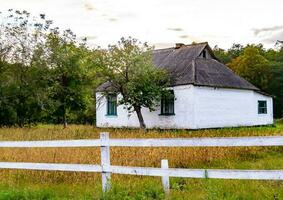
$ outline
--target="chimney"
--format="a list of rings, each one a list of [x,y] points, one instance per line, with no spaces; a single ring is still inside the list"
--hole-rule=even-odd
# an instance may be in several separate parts
[[[175,49],[178,49],[182,47],[183,46],[185,45],[182,43],[176,43],[175,45]]]

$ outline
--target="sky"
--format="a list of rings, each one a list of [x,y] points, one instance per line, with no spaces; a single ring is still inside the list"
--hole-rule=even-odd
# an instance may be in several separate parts
[[[217,46],[227,49],[234,43],[248,44],[249,43],[263,43],[265,47],[269,48],[274,46],[277,40],[283,40],[283,0],[0,0],[0,11],[4,11],[10,9],[26,10],[34,15],[43,13],[58,26],[63,29],[71,29],[81,38],[87,37],[89,45],[98,45],[106,48],[108,44],[114,44],[122,37],[126,37],[130,36],[153,45],[157,48],[170,47],[177,43],[208,42],[211,47]]]

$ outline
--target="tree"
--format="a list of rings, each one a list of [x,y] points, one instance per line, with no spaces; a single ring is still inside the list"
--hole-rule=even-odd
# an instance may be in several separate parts
[[[17,125],[21,126],[28,125],[39,122],[63,122],[66,126],[68,117],[75,122],[87,120],[93,108],[93,90],[95,87],[95,76],[94,53],[86,47],[86,43],[79,43],[76,37],[70,30],[62,31],[58,28],[52,26],[52,21],[46,19],[45,15],[41,13],[39,17],[32,16],[26,11],[10,10],[6,13],[0,13],[0,17],[4,19],[0,25],[0,125]]]
[[[66,30],[62,37],[58,32],[54,32],[49,35],[47,41],[45,48],[48,50],[48,54],[45,59],[45,64],[50,68],[51,78],[50,97],[54,105],[54,111],[53,116],[57,116],[59,121],[62,121],[65,128],[67,125],[67,118],[71,113],[86,111],[91,105],[93,103],[92,98],[92,91],[95,86],[95,66],[93,61],[93,53],[83,44],[77,44],[76,37],[71,30]]]
[[[270,65],[269,61],[262,56],[259,51],[257,47],[251,46],[247,46],[249,47],[246,47],[243,54],[236,58],[232,60],[233,61],[227,65],[236,73],[246,79],[252,83],[256,86],[263,90],[267,90],[268,84],[271,79],[271,72]]]
[[[101,70],[102,74],[106,81],[109,81],[116,92],[122,94],[122,99],[119,103],[127,106],[129,112],[135,112],[137,115],[141,129],[145,129],[146,127],[141,110],[144,108],[148,108],[151,112],[155,109],[163,94],[166,93],[166,88],[169,82],[169,77],[167,72],[157,68],[153,65],[152,58],[152,48],[145,43],[143,44],[134,39],[130,38],[127,39],[123,38],[115,45],[109,46],[108,50],[103,53],[103,70]]]
[[[230,58],[231,57],[232,59],[236,58],[242,54],[244,50],[244,46],[240,44],[233,44],[231,48],[229,48],[227,52]]]
[[[268,58],[269,59],[271,64],[270,63],[272,74],[272,78],[269,84],[267,91],[274,96],[273,101],[274,99],[274,114],[275,118],[282,118],[283,116],[283,46],[277,46],[280,47],[276,50],[272,49],[269,49],[266,53],[266,58]]]
[[[0,89],[1,97],[0,95],[1,112],[5,117],[1,123],[7,125],[17,124],[21,126],[40,120],[42,112],[45,106],[44,99],[46,96],[44,92],[45,86],[41,87],[45,76],[40,76],[39,69],[34,66],[35,58],[44,52],[38,51],[45,40],[45,36],[53,22],[45,19],[45,15],[41,15],[37,18],[33,17],[26,11],[20,11],[11,9],[6,12],[1,14],[2,22],[0,25],[0,58],[1,66]]]
[[[222,63],[226,64],[230,62],[231,62],[232,58],[230,54],[229,56],[229,53],[223,49],[218,47],[217,45],[213,48],[213,52],[215,55]]]
[[[271,66],[272,72],[272,79],[269,84],[268,87],[267,91],[271,94],[274,95],[274,116],[277,118],[282,118],[283,116],[283,63],[277,62],[278,63],[273,62]]]

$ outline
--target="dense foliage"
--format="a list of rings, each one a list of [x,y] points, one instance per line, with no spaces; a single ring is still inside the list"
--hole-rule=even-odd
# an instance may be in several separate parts
[[[103,69],[101,71],[103,75],[112,86],[114,91],[122,95],[122,98],[119,103],[127,106],[128,111],[136,113],[140,123],[140,128],[145,128],[146,126],[144,122],[143,116],[141,111],[142,107],[147,108],[151,111],[154,110],[161,99],[162,95],[166,95],[166,87],[168,87],[169,81],[168,73],[164,70],[159,69],[155,67],[152,61],[152,48],[147,45],[146,43],[142,44],[135,39],[129,38],[128,39],[122,38],[117,45],[108,46],[110,47],[106,52],[103,60],[106,62],[102,65]]]
[[[78,42],[75,35],[69,30],[61,31],[57,28],[52,26],[52,21],[45,19],[45,15],[41,15],[37,18],[32,17],[28,12],[9,10],[8,13],[2,14],[4,19],[0,27],[0,125],[15,125],[22,126],[39,122],[54,123],[62,123],[67,124],[67,118],[72,122],[82,123],[89,122],[93,122],[94,116],[92,97],[93,93],[92,91],[95,86],[95,66],[92,61],[92,51],[86,47],[86,45]]]

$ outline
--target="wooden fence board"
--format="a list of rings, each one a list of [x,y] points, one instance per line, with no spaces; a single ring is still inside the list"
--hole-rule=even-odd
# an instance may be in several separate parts
[[[109,139],[109,146],[116,147],[222,147],[255,146],[283,146],[283,136],[264,136],[260,137],[229,137],[195,138],[170,138],[166,139],[162,138],[140,139]],[[100,139],[89,139],[84,140],[75,140],[39,141],[0,141],[0,147],[21,147],[19,148],[28,147],[39,147],[43,148],[50,147],[98,147],[102,146]]]
[[[66,147],[101,147],[101,165],[77,164],[66,164],[44,163],[10,162],[0,162],[0,169],[15,169],[38,170],[64,171],[85,172],[98,172],[102,174],[102,185],[103,191],[109,190],[110,186],[111,173],[118,174],[149,176],[157,176],[162,177],[162,181],[164,189],[167,195],[169,192],[170,184],[169,177],[196,178],[236,179],[265,180],[283,180],[283,170],[244,170],[222,169],[191,169],[169,168],[167,160],[162,160],[161,168],[143,167],[115,166],[110,164],[110,147],[233,147],[256,146],[283,146],[283,136],[240,137],[223,137],[201,138],[165,138],[143,139],[110,139],[108,133],[101,133],[100,139],[78,140],[37,141],[0,141],[0,148],[27,148]]]

